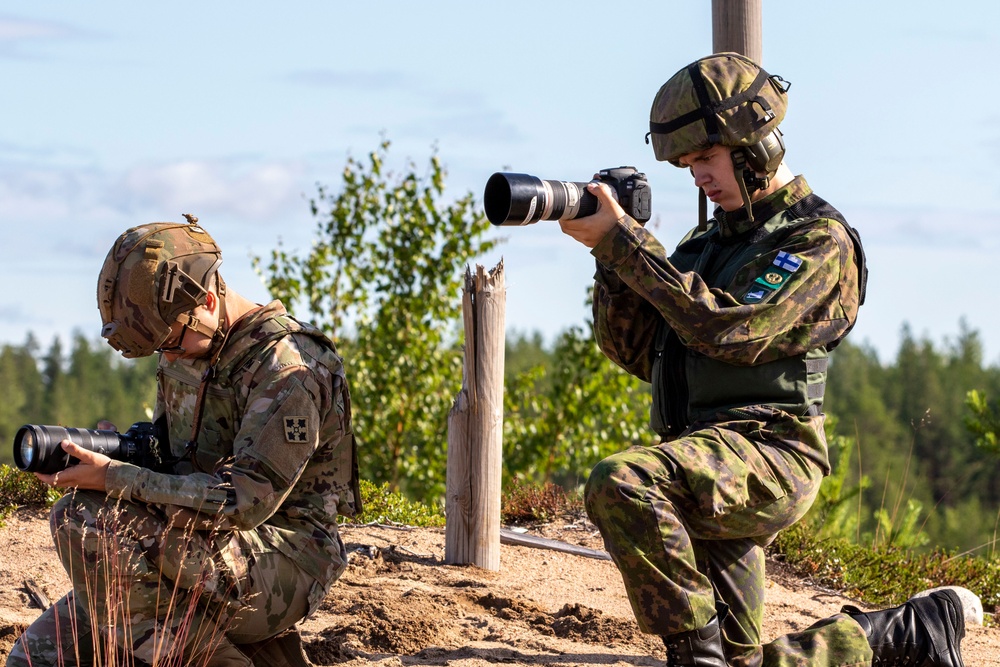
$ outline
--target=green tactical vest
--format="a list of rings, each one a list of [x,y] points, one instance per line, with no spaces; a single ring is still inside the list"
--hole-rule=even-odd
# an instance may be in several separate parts
[[[739,366],[716,360],[687,348],[664,320],[657,331],[652,370],[651,426],[661,437],[676,436],[694,423],[747,418],[746,407],[762,405],[774,407],[794,415],[821,414],[830,351],[836,343],[800,355],[751,366]],[[723,289],[729,285],[738,270],[753,259],[776,249],[795,230],[820,218],[833,219],[843,224],[854,243],[861,284],[861,303],[864,299],[866,269],[863,251],[857,233],[836,209],[814,194],[810,194],[794,205],[759,226],[742,242],[726,243],[721,240],[718,227],[682,243],[670,258],[670,263],[682,272],[696,271],[711,288]]]

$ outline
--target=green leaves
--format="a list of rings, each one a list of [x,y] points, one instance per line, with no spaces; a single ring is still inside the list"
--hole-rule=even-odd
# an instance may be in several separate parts
[[[309,207],[316,221],[313,246],[304,254],[291,253],[279,244],[266,264],[256,257],[255,266],[273,295],[302,318],[310,320],[333,336],[345,360],[354,406],[354,422],[361,446],[362,477],[390,485],[418,498],[444,495],[447,414],[461,385],[460,295],[465,265],[494,247],[498,240],[485,238],[490,225],[479,213],[471,193],[449,202],[444,196],[446,174],[437,156],[431,156],[426,173],[420,174],[412,161],[400,175],[385,170],[389,141],[384,141],[364,162],[348,159],[338,191],[319,185]]]
[[[539,482],[554,482],[570,488],[584,483],[594,464],[609,455],[635,444],[649,444],[656,436],[647,427],[649,400],[648,386],[617,367],[601,353],[591,332],[573,326],[560,336],[551,352],[544,361],[508,376],[504,405],[504,468],[506,478]],[[514,343],[524,353],[533,356],[523,339]]]
[[[969,390],[966,395],[966,405],[970,414],[966,415],[965,420],[966,427],[976,438],[975,442],[978,447],[995,455],[1000,454],[1000,401],[989,401],[985,393],[974,390]]]

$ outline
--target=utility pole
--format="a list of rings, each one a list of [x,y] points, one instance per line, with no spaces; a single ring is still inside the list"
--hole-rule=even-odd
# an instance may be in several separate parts
[[[712,18],[713,52],[736,52],[748,57],[757,63],[762,64],[762,0],[712,0]]]

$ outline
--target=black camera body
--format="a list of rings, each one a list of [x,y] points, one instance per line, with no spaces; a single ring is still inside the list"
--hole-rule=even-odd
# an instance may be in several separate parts
[[[161,422],[139,422],[132,425],[124,434],[111,430],[99,430],[28,424],[21,427],[15,435],[13,450],[15,465],[22,471],[49,474],[61,471],[79,461],[69,456],[60,445],[61,440],[69,440],[85,449],[103,454],[113,459],[155,470],[163,469],[169,453],[169,441]]]
[[[615,168],[600,170],[599,175],[599,180],[610,185],[616,196],[619,203],[628,215],[639,222],[647,222],[651,216],[651,190],[644,173],[637,171],[635,167],[623,166]]]
[[[586,189],[588,183],[545,180],[526,174],[496,172],[492,175],[487,183],[484,195],[484,206],[487,217],[492,224],[500,226],[521,226],[535,223],[540,220],[567,220],[587,216],[596,212],[598,208],[598,199]],[[647,222],[651,216],[651,191],[644,173],[639,172],[632,165],[600,170],[596,179],[610,186],[615,197],[626,213],[639,222]]]

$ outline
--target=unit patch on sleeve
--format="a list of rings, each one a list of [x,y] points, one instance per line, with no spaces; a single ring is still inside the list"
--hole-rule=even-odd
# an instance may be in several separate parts
[[[779,251],[772,264],[768,266],[762,274],[756,278],[743,297],[742,301],[746,304],[760,303],[768,299],[770,295],[779,290],[793,273],[799,269],[803,262],[801,258],[783,251]]]
[[[291,443],[306,442],[308,438],[307,418],[303,416],[291,416],[284,418],[286,441]]]

